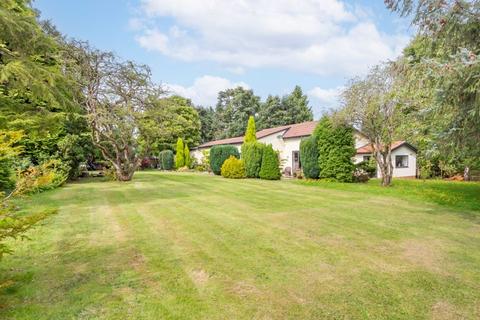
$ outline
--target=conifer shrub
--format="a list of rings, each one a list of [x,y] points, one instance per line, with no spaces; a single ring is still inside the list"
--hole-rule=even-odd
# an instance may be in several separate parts
[[[262,158],[261,168],[259,172],[259,178],[267,180],[279,180],[281,176],[279,159],[277,154],[271,145],[268,145],[264,147]]]
[[[345,125],[334,125],[329,117],[323,117],[319,122],[314,132],[314,135],[317,141],[319,154],[318,163],[320,172],[318,177],[343,182],[352,182],[355,166],[352,159],[355,154],[355,142],[352,128]]]
[[[247,127],[244,138],[244,143],[248,143],[255,142],[257,141],[256,136],[256,128],[255,121],[253,116],[250,116],[248,122]]]
[[[175,166],[177,169],[182,167],[185,166],[185,156],[184,152],[185,152],[183,140],[180,138],[178,138],[176,146],[175,165]]]
[[[237,148],[231,145],[220,145],[214,146],[210,149],[210,166],[215,175],[221,175],[221,168],[225,160],[227,160],[231,155],[239,159],[240,155]]]
[[[304,139],[303,138],[300,144],[300,159],[303,171],[303,176],[308,179],[318,179],[320,171],[318,163],[318,156],[319,158],[318,149],[318,145],[314,135]]]
[[[174,155],[172,151],[170,150],[164,150],[159,153],[159,166],[161,170],[172,170],[174,167]]]
[[[262,161],[262,157],[265,146],[265,144],[258,142],[250,142],[248,143],[244,143],[241,148],[241,157],[244,162],[245,167],[246,171],[246,176],[249,178],[259,178],[259,174],[261,167]]]
[[[246,176],[245,168],[243,160],[239,159],[232,155],[228,159],[223,162],[221,169],[221,175],[226,178],[234,179],[238,179],[245,178]]]

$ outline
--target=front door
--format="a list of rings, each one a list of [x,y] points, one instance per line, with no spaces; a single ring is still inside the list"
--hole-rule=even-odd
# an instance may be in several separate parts
[[[300,157],[299,156],[299,151],[293,151],[292,154],[292,169],[293,173],[301,169]]]

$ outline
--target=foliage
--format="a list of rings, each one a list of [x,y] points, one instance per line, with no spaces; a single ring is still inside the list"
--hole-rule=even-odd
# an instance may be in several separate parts
[[[246,176],[245,168],[243,160],[239,159],[232,155],[228,159],[223,162],[221,169],[221,175],[226,178],[237,179],[245,178]]]
[[[261,166],[259,173],[259,178],[267,180],[279,180],[281,176],[279,159],[278,155],[275,151],[271,145],[268,145],[263,148],[263,152]]]
[[[14,186],[14,182],[12,178],[13,174],[12,166],[14,158],[22,151],[21,146],[18,145],[18,142],[23,138],[23,133],[19,131],[0,131],[0,192],[7,192],[11,190]]]
[[[196,109],[199,116],[200,121],[201,125],[200,130],[200,137],[201,143],[209,142],[210,141],[215,140],[216,126],[215,122],[218,121],[215,110],[211,107],[197,107]]]
[[[152,101],[156,101],[163,91],[152,83],[150,70],[147,66],[137,64],[131,61],[121,61],[110,52],[103,52],[92,48],[87,43],[72,41],[67,48],[67,55],[72,62],[71,67],[75,72],[76,78],[85,96],[82,100],[92,132],[93,142],[96,147],[100,149],[103,157],[110,162],[116,172],[116,178],[120,181],[128,181],[132,179],[135,171],[140,164],[141,155],[139,145],[138,120],[145,111],[148,104]]]
[[[150,98],[143,112],[138,115],[137,122],[140,132],[139,143],[143,154],[148,155],[157,154],[160,150],[167,149],[173,149],[178,138],[180,137],[184,138],[184,144],[190,146],[197,145],[200,141],[200,129],[201,127],[199,115],[197,111],[190,100],[179,96],[172,96],[160,98]]]
[[[367,173],[369,177],[374,177],[377,169],[376,162],[372,159],[369,161],[362,161],[356,164],[355,163],[356,170],[358,170],[363,171]]]
[[[210,150],[210,160],[209,160],[212,171],[217,175],[221,175],[221,168],[225,160],[232,156],[237,158],[241,158],[240,157],[238,150],[235,146],[227,145],[219,145],[213,146]]]
[[[352,159],[356,151],[352,128],[346,125],[340,124],[334,124],[329,117],[324,116],[319,122],[314,132],[318,145],[319,158],[318,163],[320,172],[318,177],[323,178],[331,179],[342,182],[352,182],[354,169],[355,169]]]
[[[197,165],[200,166],[202,166],[203,170],[201,171],[204,171],[211,172],[210,159],[210,151],[209,149],[205,149],[201,151],[202,153],[202,159],[201,164]]]
[[[192,161],[189,148],[187,144],[185,144],[184,152],[185,166],[188,166],[186,167],[191,168],[192,164]]]
[[[238,87],[233,89],[229,89],[219,92],[216,108],[216,131],[215,138],[220,139],[229,137],[240,136],[244,134],[245,126],[250,116],[255,115],[258,111],[260,107],[260,98],[254,94],[252,90],[247,90],[241,87]]]
[[[283,97],[273,96],[269,95],[264,103],[260,106],[258,124],[259,122],[259,128],[263,129],[309,121],[313,121],[313,114],[306,95],[303,94],[302,89],[297,85],[290,94]]]
[[[408,121],[412,125],[406,130],[420,147],[420,160],[438,167],[439,159],[454,166],[463,165],[466,179],[471,167],[480,166],[480,151],[478,144],[480,136],[480,73],[480,1],[443,1],[427,0],[423,1],[401,0],[390,0],[385,2],[389,8],[403,16],[410,16],[418,32],[399,60],[402,66],[403,86],[403,94],[411,110]]]
[[[381,65],[374,67],[364,79],[356,79],[352,80],[349,86],[343,91],[342,96],[344,103],[343,109],[337,114],[341,119],[351,125],[359,128],[362,133],[369,141],[373,148],[373,155],[378,164],[382,178],[382,185],[386,186],[390,185],[393,175],[392,152],[391,148],[393,143],[398,135],[402,122],[403,110],[403,104],[399,92],[401,89],[398,79],[398,73],[396,69],[396,65],[394,63]]]
[[[175,166],[177,169],[182,167],[185,166],[185,148],[184,146],[183,139],[178,137],[176,147],[175,162]]]
[[[247,128],[244,137],[244,141],[242,142],[246,143],[257,142],[256,135],[255,120],[253,116],[250,116],[248,122]]]
[[[170,150],[164,150],[159,153],[159,165],[161,170],[172,170],[174,167],[174,155],[172,151]]]
[[[68,179],[68,174],[65,169],[65,166],[58,160],[50,160],[37,166],[32,166],[24,170],[18,172],[16,187],[12,195],[17,195],[37,193],[59,187]]]
[[[309,137],[304,139],[303,138],[300,144],[300,159],[304,176],[310,179],[318,179],[320,171],[319,166],[319,162],[318,157],[319,159],[318,144],[315,135]]]
[[[262,159],[263,153],[265,146],[265,144],[258,142],[251,142],[247,143],[243,143],[241,150],[241,157],[244,163],[246,170],[246,176],[249,178],[259,178],[260,168],[261,170]]]

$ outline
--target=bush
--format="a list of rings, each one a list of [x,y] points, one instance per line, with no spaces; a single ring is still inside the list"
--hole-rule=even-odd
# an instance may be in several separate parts
[[[180,138],[178,138],[176,148],[175,162],[175,166],[177,169],[182,167],[185,166],[185,156],[184,152],[185,152],[183,140]]]
[[[225,160],[221,168],[221,175],[226,178],[237,179],[245,178],[246,176],[245,168],[243,160],[238,159],[234,156],[230,156],[227,160]]]
[[[279,164],[278,154],[274,151],[272,145],[268,145],[264,147],[262,159],[261,168],[258,176],[262,179],[271,180],[280,180],[281,174]]]
[[[172,151],[170,150],[164,150],[159,153],[159,168],[162,170],[172,170],[174,166],[174,155]]]
[[[314,135],[317,141],[318,146],[319,158],[318,163],[320,172],[318,177],[323,178],[331,179],[342,182],[353,182],[353,173],[355,169],[352,159],[356,151],[352,128],[344,125],[334,125],[328,117],[323,117],[320,121],[315,130]]]
[[[31,167],[19,172],[17,179],[15,191],[16,194],[28,194],[41,192],[47,190],[56,188],[62,185],[68,178],[68,168],[65,168],[59,160],[51,160],[36,166]]]
[[[362,161],[358,163],[355,165],[356,169],[356,171],[363,171],[368,174],[369,179],[370,178],[375,177],[376,170],[377,170],[376,166],[376,162],[372,159],[369,161]]]
[[[300,159],[303,171],[305,178],[312,179],[318,179],[320,171],[318,164],[318,155],[319,157],[317,141],[313,135],[308,138],[302,140],[300,144]]]
[[[213,146],[210,150],[210,165],[213,172],[217,175],[221,175],[221,168],[225,160],[227,160],[230,156],[234,156],[238,159],[240,156],[238,150],[235,146],[227,145],[219,145],[217,146]]]
[[[362,169],[357,167],[354,172],[353,177],[353,181],[355,182],[364,183],[368,182],[370,178],[368,172]]]
[[[258,178],[261,167],[263,151],[265,147],[265,144],[257,142],[250,142],[248,143],[244,143],[241,148],[241,157],[244,162],[245,167],[246,171],[246,176],[249,178]]]
[[[191,168],[192,162],[192,160],[190,155],[190,151],[188,145],[185,144],[184,151],[184,164],[189,168]]]

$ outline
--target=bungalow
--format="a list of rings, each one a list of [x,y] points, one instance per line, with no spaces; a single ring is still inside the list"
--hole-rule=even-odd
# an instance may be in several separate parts
[[[302,139],[311,135],[317,125],[317,121],[310,121],[301,123],[266,129],[258,131],[256,135],[258,141],[267,144],[271,144],[273,148],[279,152],[281,161],[282,171],[284,174],[289,175],[301,169],[300,154],[300,143]],[[416,177],[416,154],[417,150],[411,145],[404,141],[395,141],[392,146],[392,160],[394,168],[393,177]],[[240,150],[243,142],[243,136],[212,141],[200,145],[192,150],[192,156],[202,163],[203,155],[202,150],[207,150],[216,145],[232,145],[236,147]],[[372,150],[368,140],[361,132],[355,130],[355,145],[357,152],[353,160],[356,163],[368,160],[372,157]],[[379,169],[376,174],[379,175]]]

